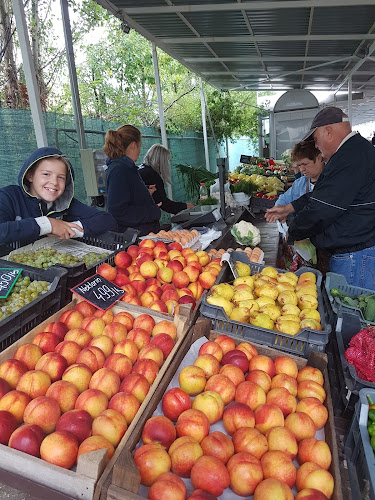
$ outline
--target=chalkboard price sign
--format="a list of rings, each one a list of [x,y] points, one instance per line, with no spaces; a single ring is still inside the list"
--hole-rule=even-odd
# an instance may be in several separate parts
[[[252,160],[252,157],[247,155],[241,155],[240,160],[241,164],[242,163],[250,164]]]
[[[126,292],[97,273],[71,289],[72,292],[77,294],[98,308],[105,311],[116,303]]]
[[[9,294],[20,275],[22,271],[22,269],[0,268],[0,298],[6,298]]]

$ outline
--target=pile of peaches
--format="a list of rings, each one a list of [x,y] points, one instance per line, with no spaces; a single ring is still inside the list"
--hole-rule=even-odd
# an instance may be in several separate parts
[[[326,500],[332,497],[334,485],[333,477],[328,470],[331,464],[331,452],[326,442],[315,436],[323,436],[323,431],[316,433],[325,426],[329,413],[323,403],[326,397],[322,371],[308,365],[300,369],[292,358],[280,355],[274,359],[258,353],[252,344],[243,341],[236,346],[233,339],[222,334],[213,341],[208,341],[201,346],[193,365],[185,366],[178,374],[179,386],[172,387],[163,396],[160,413],[147,420],[142,431],[142,444],[135,451],[133,458],[139,470],[142,484],[149,487],[148,498],[152,500],[185,500],[188,495],[186,484],[195,491],[187,498],[198,500],[213,500],[219,498],[236,498],[254,496],[254,500],[294,500],[293,487],[299,490],[295,500]]]
[[[128,312],[124,311],[115,313],[110,309],[104,312],[83,301],[60,315],[58,321],[47,324],[43,332],[38,333],[31,342],[21,345],[11,358],[0,364],[0,443],[68,469],[72,468],[80,455],[99,449],[107,449],[107,460],[110,459],[145,398],[163,363],[175,345],[177,330],[173,322],[166,320],[156,322],[149,314],[142,314],[135,318]]]
[[[212,287],[221,269],[220,258],[213,259],[204,251],[195,252],[189,248],[185,248],[178,242],[167,244],[161,241],[154,241],[150,239],[145,239],[140,242],[139,246],[133,245],[126,250],[116,254],[114,261],[116,267],[106,263],[99,266],[97,272],[102,276],[122,288],[126,293],[121,300],[126,303],[138,305],[165,313],[173,314],[178,312],[180,304],[192,304],[193,309],[204,291]]]

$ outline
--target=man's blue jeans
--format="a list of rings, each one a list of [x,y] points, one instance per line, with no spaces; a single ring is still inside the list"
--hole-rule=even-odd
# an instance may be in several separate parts
[[[374,246],[357,252],[333,255],[330,259],[330,271],[336,273],[344,275],[348,283],[348,284],[372,290],[375,290],[375,246]]]

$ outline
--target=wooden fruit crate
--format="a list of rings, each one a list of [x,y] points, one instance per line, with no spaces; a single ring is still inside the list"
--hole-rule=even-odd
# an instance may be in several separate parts
[[[139,494],[140,480],[140,475],[132,457],[132,454],[141,438],[142,429],[146,421],[152,416],[174,375],[179,368],[181,362],[192,344],[198,339],[206,335],[208,340],[213,340],[222,333],[210,330],[210,321],[199,318],[191,334],[184,339],[180,349],[171,363],[161,383],[156,390],[148,406],[139,419],[125,445],[119,454],[112,471],[101,488],[101,500],[141,500],[145,498]],[[343,500],[339,464],[339,460],[334,423],[334,417],[327,368],[327,357],[325,353],[312,352],[307,360],[302,358],[287,354],[290,358],[294,359],[299,369],[307,365],[319,368],[324,374],[324,387],[327,396],[324,403],[328,410],[329,417],[324,428],[325,439],[329,446],[332,454],[332,463],[329,470],[334,479],[335,485],[332,500]],[[268,356],[272,359],[285,354],[280,351],[253,343],[259,353]],[[242,338],[232,337],[236,344],[242,343]]]
[[[152,398],[153,394],[161,383],[165,373],[187,337],[188,333],[188,326],[186,322],[186,311],[184,316],[177,315],[173,318],[169,319],[165,315],[155,314],[149,309],[146,313],[153,317],[156,323],[162,320],[169,320],[175,324],[177,328],[177,338],[173,349],[161,368],[146,397],[108,464],[106,466],[104,459],[106,451],[100,450],[79,456],[76,470],[67,470],[51,464],[43,460],[18,451],[0,444],[0,477],[2,482],[26,492],[32,491],[37,498],[43,498],[47,500],[69,498],[90,500],[99,498],[101,485],[109,475],[129,436],[131,436],[138,420]],[[64,311],[72,309],[81,299],[74,299],[69,304],[36,327],[0,354],[0,363],[13,357],[16,350],[23,344],[30,343],[37,334],[43,331],[46,325],[51,322],[57,322],[59,317]],[[128,310],[135,318],[146,312],[143,307],[140,312],[126,307],[126,303],[120,306],[116,305],[112,308],[115,313]]]

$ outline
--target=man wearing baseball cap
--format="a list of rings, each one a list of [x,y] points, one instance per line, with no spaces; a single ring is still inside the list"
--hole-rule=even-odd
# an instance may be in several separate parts
[[[347,115],[338,107],[325,107],[315,117],[309,131],[303,140],[313,140],[327,163],[315,186],[314,191],[285,206],[274,207],[266,212],[266,218],[269,222],[285,218],[287,214],[295,212],[295,216],[289,224],[288,243],[309,238],[317,248],[325,249],[331,253],[330,270],[345,276],[349,284],[375,290],[375,148],[358,133],[352,131]]]

